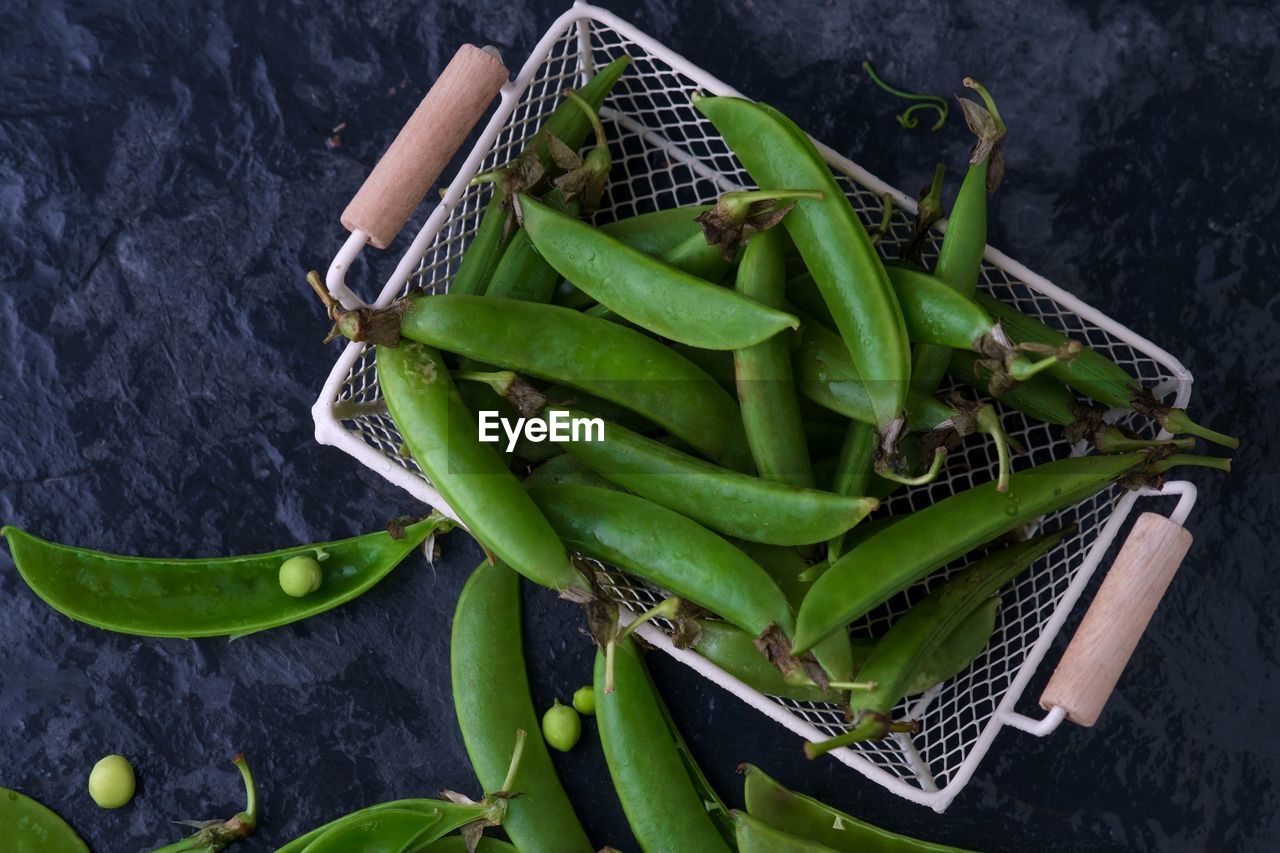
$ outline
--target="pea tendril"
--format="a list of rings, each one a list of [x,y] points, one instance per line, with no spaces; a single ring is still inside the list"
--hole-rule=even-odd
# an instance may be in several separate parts
[[[916,102],[895,117],[903,129],[914,129],[919,123],[915,115],[919,110],[934,109],[938,115],[937,121],[929,128],[931,132],[937,132],[945,123],[949,114],[949,104],[942,96],[915,93],[896,88],[883,80],[875,71],[870,61],[863,61],[862,67],[874,84],[886,92],[899,98]]]

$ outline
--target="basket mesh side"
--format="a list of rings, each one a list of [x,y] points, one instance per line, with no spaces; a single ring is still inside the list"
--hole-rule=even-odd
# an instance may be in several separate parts
[[[688,97],[699,85],[617,32],[595,21],[582,20],[577,26],[589,26],[592,60],[597,67],[626,52],[635,62],[605,104],[604,119],[616,159],[610,188],[595,219],[601,222],[668,207],[713,201],[725,188],[753,183],[708,122],[692,108]],[[1042,559],[1003,595],[997,630],[987,651],[964,673],[924,697],[910,697],[896,713],[904,715],[910,706],[922,728],[911,740],[938,788],[945,788],[987,725],[1123,492],[1116,487],[1044,521],[1051,530],[1074,521],[1080,531]],[[1106,354],[1151,388],[1174,379],[1169,369],[997,267],[986,264],[980,287]],[[557,39],[480,167],[485,171],[511,160],[559,101],[560,91],[578,84],[581,62],[576,26],[571,26]],[[334,413],[355,436],[411,471],[422,474],[403,449],[394,425],[381,408],[373,351],[367,348],[354,364],[338,396]],[[445,292],[491,191],[485,186],[469,188],[426,250],[415,282],[431,292]],[[980,436],[973,436],[949,456],[946,477],[929,486],[902,492],[886,504],[890,514],[912,511],[995,476],[995,453]],[[1032,422],[1017,412],[1004,411],[1005,428],[1026,450],[1014,462],[1018,469],[1070,455],[1072,449],[1056,428]],[[963,561],[930,576],[853,627],[855,633],[871,635],[881,632],[915,601],[964,565]],[[619,602],[636,613],[659,601],[661,593],[616,571],[600,567],[603,584]],[[894,777],[918,781],[915,769],[897,741],[890,739],[856,747],[867,760]],[[835,735],[846,728],[842,713],[834,707],[775,698],[775,702],[822,730]],[[879,221],[881,202],[872,190],[841,174],[839,178],[854,206],[868,223]],[[910,232],[910,217],[898,209],[880,246],[886,257],[894,257]],[[1139,420],[1126,424],[1146,438],[1156,434],[1151,424]],[[936,258],[939,240],[933,234],[924,249],[926,260]]]

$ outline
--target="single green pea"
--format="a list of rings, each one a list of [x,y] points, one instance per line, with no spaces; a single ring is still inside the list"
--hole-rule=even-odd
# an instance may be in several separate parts
[[[581,736],[581,720],[575,708],[561,704],[557,699],[552,707],[544,714],[542,721],[542,731],[547,744],[558,751],[567,752],[575,746]]]
[[[99,806],[106,809],[120,808],[128,803],[134,795],[136,788],[136,782],[134,770],[126,758],[117,754],[112,754],[101,759],[94,765],[89,776],[88,786],[90,795]]]
[[[572,705],[575,710],[582,714],[589,715],[594,715],[596,710],[594,690],[592,685],[587,685],[577,689],[573,695],[572,701]]]
[[[322,572],[318,561],[313,556],[299,555],[290,558],[281,565],[279,573],[279,582],[282,589],[286,594],[295,597],[303,597],[315,591],[320,587],[322,579]]]

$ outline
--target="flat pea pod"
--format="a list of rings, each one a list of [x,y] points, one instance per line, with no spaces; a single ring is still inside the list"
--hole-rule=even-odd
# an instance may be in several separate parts
[[[633,248],[652,256],[659,257],[674,250],[692,237],[701,236],[702,230],[696,219],[713,205],[706,204],[663,209],[620,219],[597,226],[601,231]]]
[[[714,533],[682,515],[634,495],[581,485],[538,486],[529,490],[567,546],[584,554],[614,565],[707,609],[758,638],[774,625],[789,637],[793,628],[793,614],[784,595],[767,573],[744,553]]]
[[[987,649],[994,631],[1000,608],[1000,599],[993,596],[980,604],[959,622],[943,642],[920,665],[914,678],[905,685],[903,696],[909,696],[920,694],[964,672]]]
[[[869,491],[875,467],[878,437],[870,424],[851,419],[846,428],[845,436],[839,451],[832,476],[831,490],[839,495],[860,494]],[[846,534],[842,532],[828,540],[828,560],[833,561],[844,553]]]
[[[594,851],[557,776],[543,738],[531,695],[523,653],[519,576],[503,564],[482,562],[472,573],[460,595],[454,612],[450,650],[454,706],[469,759],[484,792],[494,792],[502,787],[517,730],[527,732],[519,771],[510,786],[520,795],[509,801],[503,828],[521,851],[585,851]]]
[[[177,637],[238,636],[284,625],[328,610],[353,599],[370,589],[431,535],[451,526],[442,516],[433,516],[405,527],[401,539],[382,531],[337,541],[297,546],[270,553],[232,557],[196,559],[142,558],[109,554],[52,543],[10,526],[0,528],[22,578],[41,599],[71,619],[112,631],[140,636]],[[282,563],[291,557],[322,555],[323,579],[319,590],[298,599],[288,595],[281,588],[277,577]]]
[[[627,637],[614,651],[614,691],[605,691],[606,665],[604,652],[597,653],[594,674],[596,714],[600,740],[614,787],[629,825],[642,851],[660,853],[696,850],[700,853],[727,853],[731,850],[709,814],[701,794],[689,775],[683,757],[672,736],[666,712],[633,641]]]
[[[846,853],[963,853],[960,849],[923,841],[889,832],[837,810],[811,797],[787,789],[755,765],[746,764],[739,768],[744,775],[744,803],[748,814],[774,828],[825,845],[829,849]]]
[[[858,679],[876,683],[873,689],[858,692],[852,697],[851,710],[868,710],[886,714],[907,694],[925,669],[945,669],[973,648],[968,634],[956,635],[957,629],[1004,585],[1030,567],[1036,560],[1056,547],[1074,528],[1067,529],[1004,547],[977,561],[914,605],[877,641],[859,671]],[[954,654],[936,657],[938,651],[950,647],[953,642],[956,648]],[[925,667],[931,657],[935,659],[934,667]],[[970,657],[960,665],[967,666]]]
[[[594,299],[629,320],[668,339],[703,348],[733,350],[761,342],[788,328],[798,327],[795,317],[700,279],[630,247],[595,228],[521,194],[519,198],[524,226],[535,248],[552,267]]]
[[[904,322],[886,272],[865,228],[814,146],[797,126],[775,109],[739,98],[694,96],[694,106],[711,121],[757,184],[766,191],[805,186],[823,192],[823,200],[800,199],[782,222],[818,285],[861,377],[865,378],[877,428],[882,431],[903,414],[910,375],[910,351]]]
[[[494,182],[494,190],[479,224],[450,283],[450,291],[459,294],[477,295],[484,292],[512,234],[509,223],[511,213],[508,193],[501,182]],[[553,163],[549,139],[553,136],[573,151],[581,146],[592,129],[590,119],[575,102],[567,99],[561,102],[525,146],[514,162],[505,168],[540,174]],[[609,92],[630,63],[630,56],[621,56],[603,68],[577,91],[578,96],[597,111]]]
[[[549,381],[560,382],[635,411],[726,467],[747,471],[751,465],[737,403],[705,373],[672,350],[636,331],[569,309],[514,300],[445,294],[411,299],[412,308],[403,317],[401,332],[406,337],[462,356]]]
[[[1052,375],[1038,375],[1018,384],[1003,393],[1000,398],[1001,404],[1018,410],[1038,420],[1062,426],[1068,441],[1088,440],[1100,453],[1127,452],[1166,445],[1189,449],[1194,445],[1194,439],[1140,439],[1102,420],[1102,411],[1081,404],[1074,393]],[[954,378],[979,390],[986,388],[990,378],[980,364],[980,356],[970,352],[951,350],[948,371]]]
[[[619,486],[595,472],[585,462],[570,454],[565,453],[546,461],[533,470],[524,480],[525,488],[532,488],[543,485],[573,484],[586,485],[607,489],[622,490]]]
[[[743,474],[708,463],[610,422],[604,426],[603,440],[573,440],[562,442],[567,452],[577,457],[601,475],[640,496],[678,512],[721,533],[746,540],[779,545],[799,545],[819,542],[854,526],[879,505],[877,501],[861,497],[844,496]],[[551,409],[577,419],[585,416],[571,409]]]
[[[789,344],[785,337],[777,336],[753,346],[735,351],[733,355],[735,382],[748,444],[757,470],[762,477],[801,487],[813,487],[813,475],[791,369]],[[743,251],[736,278],[737,292],[771,307],[781,308],[785,295],[785,242],[782,231],[770,229],[753,236]]]
[[[507,564],[539,584],[559,591],[574,590],[589,591],[589,586],[570,563],[562,545],[494,447],[478,440],[476,419],[461,400],[440,354],[432,348],[408,340],[395,347],[378,347],[377,354],[378,378],[391,415],[414,459],[470,531],[482,543]],[[484,297],[465,297],[482,301]]]
[[[0,788],[0,834],[9,853],[46,853],[51,850],[60,853],[89,853],[89,848],[70,826],[58,814],[32,798],[7,788]]]
[[[438,839],[471,822],[496,817],[496,809],[485,803],[461,804],[437,800],[413,798],[385,802],[362,808],[308,831],[277,849],[276,853],[318,853],[322,851],[345,849],[340,842],[354,844],[370,839],[374,850],[401,850],[408,846],[399,836],[406,824],[415,830],[411,838],[425,844],[433,839],[424,836],[434,832]],[[379,821],[385,818],[387,840],[379,846],[375,835]]]
[[[473,853],[467,846],[466,840],[461,836],[448,836],[428,844],[423,850],[423,853]],[[518,853],[517,848],[508,843],[492,837],[482,836],[479,840],[474,853]]]
[[[699,635],[691,647],[710,662],[750,687],[764,694],[804,701],[835,704],[841,700],[836,691],[825,690],[815,684],[791,683],[780,670],[766,659],[751,635],[734,625],[714,620],[698,619]]]
[[[1192,421],[1184,409],[1172,408],[1159,403],[1145,394],[1140,382],[1121,366],[1095,350],[1085,347],[1071,361],[1055,363],[1047,372],[1075,390],[1110,408],[1138,410],[1174,434],[1192,435],[1231,449],[1239,447],[1239,439],[1207,428]],[[982,307],[1001,321],[1010,335],[1019,340],[1059,347],[1071,341],[1066,335],[989,296],[979,293],[975,298]]]
[[[997,492],[996,483],[988,482],[955,494],[911,514],[871,536],[843,555],[815,582],[800,608],[793,651],[801,654],[831,632],[840,629],[944,564],[1034,519],[1078,503],[1120,479],[1135,475],[1156,475],[1182,464],[1230,470],[1229,460],[1179,454],[1160,459],[1140,452],[1102,456],[1083,456],[1053,461],[1013,474],[1009,492]]]
[[[745,812],[734,810],[731,814],[735,829],[735,837],[738,853],[836,853],[831,848],[803,837],[782,831],[771,826]]]

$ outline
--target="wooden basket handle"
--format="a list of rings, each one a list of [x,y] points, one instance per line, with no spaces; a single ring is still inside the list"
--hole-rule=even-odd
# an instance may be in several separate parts
[[[1108,700],[1170,582],[1189,550],[1193,537],[1186,529],[1163,515],[1145,512],[1139,517],[1040,698],[1040,706],[1047,711],[1057,705],[1065,711],[1067,719],[1086,727],[1094,724]]]
[[[369,242],[379,249],[386,249],[466,138],[507,79],[508,71],[496,53],[467,44],[460,48],[392,142],[342,214],[341,223],[350,231],[362,230],[369,235]]]

